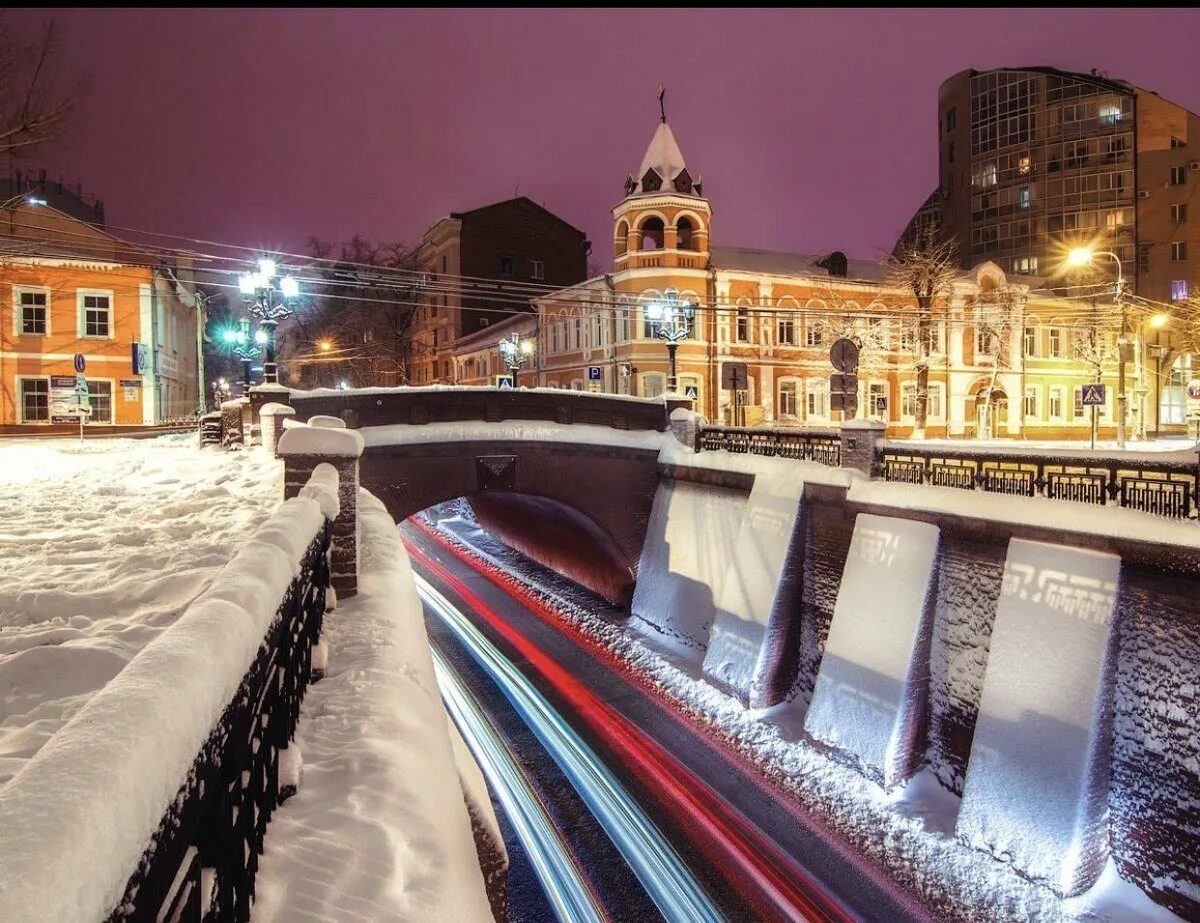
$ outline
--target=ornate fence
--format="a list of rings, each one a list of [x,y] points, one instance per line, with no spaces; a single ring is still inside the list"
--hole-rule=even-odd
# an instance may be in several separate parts
[[[168,809],[126,888],[124,898],[110,914],[108,921],[248,921],[254,893],[254,882],[268,822],[279,801],[277,760],[295,732],[301,702],[311,674],[311,651],[321,632],[329,575],[330,526],[327,521],[304,555],[299,576],[292,581],[254,661],[196,759],[172,806]]]
[[[1183,519],[1196,516],[1198,466],[1186,462],[1154,461],[1141,458],[1071,457],[888,446],[879,453],[878,473],[884,480],[915,484],[958,488],[1021,496],[1033,496],[1134,509],[1168,518]]]
[[[747,453],[811,461],[835,467],[841,465],[841,441],[838,433],[822,430],[752,428],[731,427],[702,427],[698,435],[699,449],[706,451],[723,450],[741,454]]]

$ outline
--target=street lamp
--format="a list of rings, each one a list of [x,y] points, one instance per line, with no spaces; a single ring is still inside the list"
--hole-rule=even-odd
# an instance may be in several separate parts
[[[239,320],[237,327],[231,327],[224,330],[222,336],[224,343],[230,347],[233,355],[242,361],[243,367],[243,394],[248,398],[251,385],[251,361],[263,353],[262,345],[265,341],[266,334],[261,329],[252,337],[250,331],[250,320],[247,316]]]
[[[512,374],[515,386],[517,373],[533,355],[535,344],[533,338],[523,338],[515,332],[509,336],[500,340],[498,346],[502,358]]]
[[[657,336],[666,342],[668,350],[669,371],[667,390],[671,393],[676,393],[678,385],[676,370],[676,351],[679,343],[690,335],[692,323],[695,317],[696,305],[692,302],[681,302],[675,289],[671,288],[667,290],[662,300],[649,302],[645,307],[646,318],[655,326]]]
[[[1083,267],[1091,264],[1095,257],[1109,257],[1116,263],[1117,269],[1116,288],[1112,302],[1120,309],[1120,331],[1118,343],[1117,439],[1119,448],[1125,448],[1127,420],[1126,364],[1129,347],[1125,301],[1125,282],[1122,263],[1118,255],[1110,251],[1096,251],[1089,247],[1079,247],[1069,250],[1067,264],[1072,267]],[[1141,339],[1135,334],[1135,345]]]
[[[265,348],[264,373],[264,383],[273,384],[277,382],[277,370],[275,344],[275,332],[278,321],[291,315],[293,311],[291,304],[300,294],[299,283],[293,276],[287,275],[277,279],[277,264],[271,258],[258,259],[256,272],[243,274],[239,278],[239,289],[244,296],[248,311],[260,321],[259,332],[263,334],[262,344]]]

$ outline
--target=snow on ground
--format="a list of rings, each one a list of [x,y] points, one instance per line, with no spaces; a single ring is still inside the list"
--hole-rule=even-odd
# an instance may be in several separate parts
[[[640,674],[662,695],[706,727],[839,832],[858,853],[876,862],[904,885],[923,897],[941,918],[957,920],[1136,922],[1179,920],[1109,869],[1093,889],[1076,898],[1061,901],[1049,889],[1029,882],[1010,867],[960,843],[953,834],[960,800],[943,789],[924,770],[905,787],[889,792],[803,742],[790,701],[762,710],[748,709],[698,676],[694,657],[679,659],[666,647],[649,647],[644,636],[630,625],[592,614],[590,594],[565,592],[557,580],[552,586],[527,578],[528,564],[519,554],[487,538],[477,547],[469,546],[501,580],[525,580],[556,609]],[[436,512],[433,521],[446,517],[446,527],[470,513],[465,504],[456,504],[452,518]],[[462,543],[461,536],[443,527],[450,540]]]
[[[293,747],[303,754],[300,790],[273,816],[259,870],[252,919],[258,923],[294,921],[483,921],[492,920],[445,712],[434,675],[422,613],[407,557],[387,510],[369,493],[360,492],[358,506],[363,538],[359,593],[325,617],[323,637],[330,651],[325,678],[308,690]]]
[[[145,439],[8,439],[0,441],[0,619],[0,785],[4,784],[93,694],[119,672],[134,655],[175,620],[279,502],[282,495],[282,465],[265,453],[200,450],[192,433]]]
[[[1150,440],[1127,440],[1125,449],[1120,449],[1116,440],[1098,440],[1093,451],[1089,439],[1059,440],[994,439],[990,440],[964,439],[888,439],[884,445],[895,448],[907,448],[952,449],[960,451],[1005,454],[1052,454],[1060,456],[1085,457],[1091,455],[1135,459],[1143,457],[1150,461],[1172,461],[1195,462],[1198,445],[1196,441],[1186,437],[1170,437]]]

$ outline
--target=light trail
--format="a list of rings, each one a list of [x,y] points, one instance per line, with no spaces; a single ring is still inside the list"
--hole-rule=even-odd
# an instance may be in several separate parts
[[[601,736],[636,777],[647,780],[652,795],[744,899],[754,907],[760,919],[849,921],[855,916],[766,834],[665,748],[609,705],[507,622],[457,577],[406,538],[405,542],[412,557],[449,586],[556,688],[582,719]],[[614,656],[552,615],[536,597],[501,583],[433,530],[414,519],[415,529],[461,562],[468,565],[540,619],[567,633],[600,659],[611,660]],[[794,814],[794,808],[781,802],[781,809]],[[620,662],[612,662],[613,668],[623,675]]]
[[[682,923],[721,923],[723,916],[661,832],[600,759],[530,683],[475,626],[426,580],[414,573],[419,594],[493,680],[540,741],[581,796],[666,920]]]
[[[530,787],[523,773],[512,758],[500,737],[443,655],[434,647],[431,648],[438,685],[449,711],[484,773],[529,856],[533,868],[558,919],[570,923],[607,923],[608,918],[584,875],[572,860],[570,851],[537,795]]]

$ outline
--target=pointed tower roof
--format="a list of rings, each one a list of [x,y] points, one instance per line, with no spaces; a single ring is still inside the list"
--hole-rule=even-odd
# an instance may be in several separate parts
[[[692,194],[693,180],[687,173],[684,159],[670,126],[663,119],[657,127],[637,173],[629,177],[626,184],[626,191],[629,196],[648,194],[664,191],[676,191]],[[682,177],[684,181],[681,185],[675,182]]]

